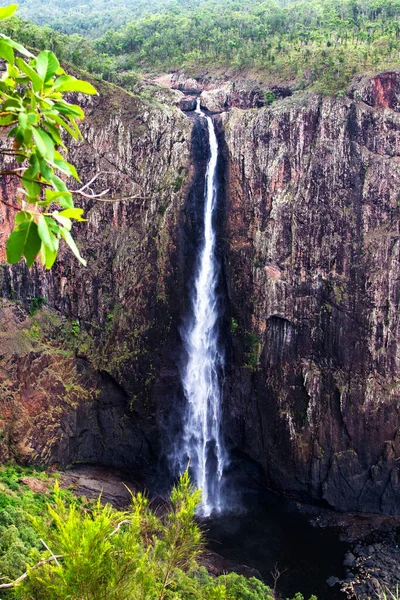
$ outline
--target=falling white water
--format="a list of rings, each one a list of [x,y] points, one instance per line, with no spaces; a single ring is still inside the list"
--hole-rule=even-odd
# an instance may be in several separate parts
[[[218,305],[217,292],[218,266],[215,255],[216,237],[213,222],[213,217],[217,201],[216,169],[218,154],[218,145],[212,120],[201,111],[198,99],[196,112],[207,120],[210,149],[210,156],[207,167],[205,185],[204,231],[197,272],[192,293],[192,316],[183,333],[186,362],[182,374],[182,382],[186,403],[186,413],[184,417],[184,428],[179,460],[181,468],[186,468],[188,461],[193,482],[202,492],[202,501],[200,512],[205,516],[223,510],[222,480],[226,457],[221,434],[221,384],[219,376],[223,366],[223,358],[218,347]]]

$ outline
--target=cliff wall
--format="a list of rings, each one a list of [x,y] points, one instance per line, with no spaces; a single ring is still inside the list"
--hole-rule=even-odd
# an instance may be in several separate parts
[[[345,97],[294,96],[257,111],[232,110],[222,116],[226,142],[228,194],[226,267],[233,324],[232,371],[225,401],[226,420],[233,443],[263,466],[270,486],[306,499],[325,500],[335,508],[348,511],[398,512],[400,508],[399,466],[400,447],[399,312],[400,287],[399,238],[400,128],[400,75],[389,73],[358,81]]]
[[[88,222],[76,227],[76,239],[89,265],[85,270],[68,251],[63,251],[54,268],[48,273],[36,265],[29,273],[22,264],[11,267],[3,265],[0,277],[2,295],[28,308],[45,297],[47,303],[43,311],[69,321],[64,326],[74,342],[72,364],[83,374],[78,385],[93,384],[98,392],[92,402],[96,415],[100,409],[103,428],[94,427],[96,441],[78,443],[82,430],[93,430],[93,420],[84,418],[87,401],[79,408],[79,399],[60,410],[58,420],[52,421],[51,431],[32,417],[24,438],[40,440],[44,436],[52,437],[46,453],[41,452],[41,442],[37,441],[31,451],[23,453],[25,460],[40,460],[65,464],[78,461],[137,466],[156,462],[160,439],[155,416],[158,409],[151,391],[157,376],[168,378],[168,367],[172,348],[176,348],[177,326],[170,326],[180,316],[182,303],[181,234],[182,209],[188,195],[188,183],[193,175],[190,157],[192,122],[176,107],[142,100],[112,86],[99,83],[99,97],[88,98],[81,96],[76,99],[85,109],[86,119],[81,128],[85,141],[70,143],[69,160],[77,166],[83,183],[89,182],[96,173],[101,174],[91,187],[98,192],[109,188],[106,198],[128,198],[123,202],[82,200]],[[8,390],[8,400],[14,407],[2,416],[3,439],[8,439],[7,456],[21,458],[21,437],[13,435],[19,426],[15,408],[29,403],[29,399],[39,387],[38,376],[41,368],[34,355],[14,350],[0,353],[2,377]],[[36,392],[36,403],[31,416],[45,412],[49,403],[56,402],[51,383],[52,371],[49,367],[45,383],[41,377],[42,393]],[[32,365],[30,393],[18,385],[16,363],[22,361]],[[14,217],[14,210],[0,203],[1,242],[6,239]],[[3,178],[2,197],[12,203],[16,183]],[[56,350],[65,350],[65,343],[52,330],[45,333]],[[1,322],[6,331],[13,318],[7,319],[3,311]],[[33,324],[41,330],[34,316],[25,327],[29,332]],[[119,406],[115,414],[106,407],[115,404]],[[13,314],[8,304],[2,303],[8,315]],[[66,419],[73,424],[69,427],[62,427]],[[167,401],[157,404],[163,410]],[[111,432],[105,437],[104,430],[108,427]],[[40,352],[36,346],[30,352]]]

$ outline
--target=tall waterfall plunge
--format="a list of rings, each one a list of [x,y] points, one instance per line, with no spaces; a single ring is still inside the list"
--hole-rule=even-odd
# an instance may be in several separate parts
[[[202,492],[201,514],[206,516],[214,512],[220,512],[224,507],[222,488],[223,473],[227,460],[221,433],[221,385],[220,376],[223,369],[223,357],[218,346],[219,320],[219,311],[217,294],[218,268],[216,257],[216,237],[213,220],[217,202],[217,193],[216,170],[218,154],[218,144],[212,120],[201,111],[199,99],[195,110],[202,118],[206,118],[209,136],[210,153],[205,180],[204,229],[196,275],[192,291],[192,315],[182,333],[186,360],[181,377],[186,403],[183,427],[183,434],[179,450],[179,467],[184,470],[190,460],[190,470],[193,482]]]

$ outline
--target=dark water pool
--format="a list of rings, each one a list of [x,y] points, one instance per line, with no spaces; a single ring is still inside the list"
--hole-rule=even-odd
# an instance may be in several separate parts
[[[311,594],[317,595],[319,600],[343,600],[344,596],[340,593],[338,585],[331,588],[326,583],[326,579],[332,575],[340,578],[344,576],[342,561],[348,545],[340,541],[332,530],[316,528],[310,525],[309,520],[292,506],[275,498],[263,498],[263,502],[253,501],[244,514],[230,515],[209,519],[206,524],[207,535],[211,549],[228,559],[258,569],[266,583],[272,587],[274,582],[271,572],[276,567],[283,572],[277,583],[277,589],[284,598],[291,598],[299,590],[307,600]]]

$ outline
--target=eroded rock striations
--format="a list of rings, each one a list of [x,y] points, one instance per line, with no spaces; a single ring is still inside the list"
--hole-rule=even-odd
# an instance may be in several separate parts
[[[359,81],[346,98],[326,98],[315,95],[293,96],[260,111],[231,111],[223,115],[228,169],[227,275],[233,324],[233,367],[226,390],[226,422],[234,444],[263,466],[269,486],[305,499],[324,500],[338,510],[388,513],[400,511],[399,460],[400,456],[399,305],[400,294],[399,231],[400,139],[400,75],[393,72]]]
[[[180,310],[183,273],[179,271],[180,219],[191,173],[190,154],[192,123],[178,108],[143,101],[114,87],[98,84],[101,94],[93,98],[80,97],[76,100],[84,106],[87,117],[82,127],[85,142],[71,143],[68,157],[77,167],[83,182],[89,182],[96,173],[103,173],[91,187],[97,191],[111,189],[106,198],[128,198],[123,202],[82,201],[88,221],[77,232],[77,240],[88,263],[87,270],[65,251],[49,273],[35,266],[30,273],[22,265],[2,267],[0,287],[3,295],[29,307],[42,298],[48,299],[46,309],[70,319],[69,334],[76,338],[75,355],[70,368],[79,367],[82,374],[78,385],[93,384],[98,392],[90,411],[84,398],[80,410],[63,406],[48,430],[45,419],[37,426],[36,412],[44,412],[54,396],[50,378],[57,378],[57,369],[48,368],[44,394],[30,390],[38,399],[32,420],[26,419],[25,437],[33,441],[23,455],[25,459],[65,464],[80,461],[138,467],[155,462],[160,439],[155,417],[155,396],[163,410],[167,400],[151,393],[156,377],[168,378],[168,347],[175,347],[177,332],[170,325]],[[2,409],[2,432],[19,429],[15,406],[25,406],[29,416],[29,398],[15,380],[15,363],[25,362],[28,371],[42,371],[37,356],[14,353],[10,356],[1,352],[0,370],[5,381],[15,381],[14,394],[3,395],[2,401],[10,406],[10,415]],[[1,242],[6,239],[14,217],[14,210],[0,203]],[[9,457],[20,457],[21,441],[7,434]],[[3,179],[2,198],[12,202],[14,190],[10,181]],[[68,412],[69,422],[65,436],[62,430]],[[53,440],[42,452],[46,435]],[[92,419],[85,413],[95,410],[96,416]],[[39,383],[34,373],[31,387]],[[8,324],[3,314],[3,329]]]

